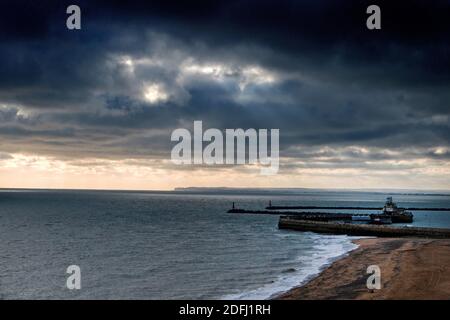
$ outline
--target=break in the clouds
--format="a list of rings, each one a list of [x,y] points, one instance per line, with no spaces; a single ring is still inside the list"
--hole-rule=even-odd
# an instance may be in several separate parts
[[[74,3],[62,1],[2,1],[0,13],[0,186],[22,186],[10,179],[30,173],[36,180],[23,186],[161,188],[192,185],[266,186],[379,187],[448,188],[450,168],[450,41],[450,1],[415,1],[377,2],[382,12],[382,30],[369,31],[365,24],[368,1],[193,1],[177,3],[169,1],[76,1],[82,11],[82,30],[69,32],[65,24],[67,6]],[[280,128],[280,174],[275,178],[259,177],[253,167],[177,167],[170,164],[170,132],[177,127],[191,128],[194,120],[202,120],[205,127],[226,128]],[[69,176],[51,182],[46,178],[51,174]]]

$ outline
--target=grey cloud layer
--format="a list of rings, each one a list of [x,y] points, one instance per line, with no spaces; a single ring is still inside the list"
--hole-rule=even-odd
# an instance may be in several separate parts
[[[35,17],[19,28],[13,28],[15,15],[23,12],[13,5],[2,11],[2,35],[0,45],[0,145],[4,153],[27,152],[63,157],[144,158],[167,159],[171,147],[170,132],[180,126],[191,127],[194,120],[203,120],[205,127],[228,128],[281,128],[281,157],[313,158],[314,149],[326,146],[339,150],[352,145],[373,149],[386,148],[398,151],[397,157],[418,157],[446,159],[449,150],[435,153],[436,148],[448,146],[450,138],[450,47],[447,38],[450,23],[444,19],[450,8],[450,1],[436,1],[432,18],[423,16],[421,29],[409,21],[425,9],[419,1],[408,2],[410,17],[395,16],[407,4],[386,5],[385,28],[378,34],[371,34],[364,27],[364,3],[337,5],[332,1],[311,2],[283,1],[279,3],[260,1],[195,2],[191,5],[133,2],[127,5],[116,2],[79,2],[83,9],[83,29],[77,33],[66,30],[60,21],[65,4],[48,2],[45,6],[32,8]],[[356,164],[367,155],[356,153],[348,155],[349,162]],[[144,94],[154,84],[152,96],[150,102]],[[298,146],[308,152],[293,152]],[[342,163],[340,154],[334,164]]]

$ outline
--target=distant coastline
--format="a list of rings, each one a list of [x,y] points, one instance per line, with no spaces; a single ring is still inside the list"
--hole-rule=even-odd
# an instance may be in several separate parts
[[[227,187],[180,187],[178,188],[174,188],[173,192],[192,193],[212,193],[216,194],[220,193],[227,194],[232,194],[245,192],[247,194],[271,194],[275,195],[288,194],[295,194],[313,192],[328,192],[332,193],[339,192],[345,192],[376,193],[384,194],[388,193],[394,195],[422,195],[445,196],[450,196],[450,190],[428,190],[406,189],[379,189],[363,188],[357,189],[321,188],[265,188]]]

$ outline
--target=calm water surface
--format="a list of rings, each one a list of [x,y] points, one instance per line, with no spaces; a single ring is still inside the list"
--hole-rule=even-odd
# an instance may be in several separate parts
[[[34,191],[0,190],[0,299],[176,299],[235,299],[266,298],[295,286],[319,272],[324,266],[355,247],[350,237],[277,230],[278,216],[236,215],[226,213],[234,200],[241,208],[264,208],[270,199],[276,205],[382,206],[388,194],[363,192],[305,192],[277,195],[152,193],[138,192],[76,191]],[[394,195],[394,199],[401,207],[450,207],[450,196],[436,195]],[[416,212],[414,225],[450,228],[450,212]],[[82,277],[82,290],[68,290],[66,286],[66,268],[73,264],[80,265]]]

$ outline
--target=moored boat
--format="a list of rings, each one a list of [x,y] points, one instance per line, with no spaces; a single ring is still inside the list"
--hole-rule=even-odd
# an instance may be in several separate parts
[[[396,204],[393,201],[392,197],[388,197],[382,211],[382,215],[383,215],[391,217],[392,223],[409,223],[413,222],[413,214],[410,212],[402,208],[398,208]]]

